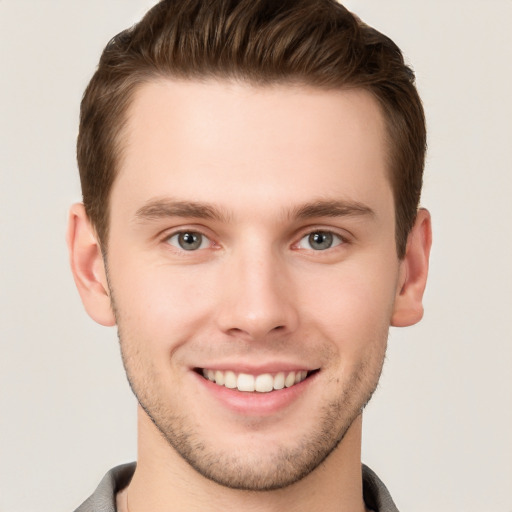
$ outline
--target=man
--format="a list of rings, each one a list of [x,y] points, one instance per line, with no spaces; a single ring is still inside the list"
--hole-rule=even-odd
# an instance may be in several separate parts
[[[116,36],[107,46],[82,101],[78,156],[84,203],[72,206],[68,235],[73,275],[87,312],[102,325],[117,325],[123,360],[131,387],[138,400],[138,462],[112,470],[78,511],[251,510],[388,511],[397,510],[385,486],[360,460],[362,411],[377,386],[385,353],[389,326],[407,326],[421,320],[431,238],[429,213],[418,208],[426,142],[423,112],[411,72],[394,43],[350,14],[346,9],[332,0],[210,0],[173,0],[160,2],[135,27]]]

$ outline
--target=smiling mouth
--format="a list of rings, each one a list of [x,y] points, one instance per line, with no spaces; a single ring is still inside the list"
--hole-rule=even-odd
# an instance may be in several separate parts
[[[220,386],[245,392],[251,392],[266,393],[291,387],[302,382],[309,377],[319,370],[309,371],[305,370],[271,373],[265,373],[257,375],[253,375],[244,373],[237,373],[229,370],[225,371],[199,368],[195,371],[206,379]]]

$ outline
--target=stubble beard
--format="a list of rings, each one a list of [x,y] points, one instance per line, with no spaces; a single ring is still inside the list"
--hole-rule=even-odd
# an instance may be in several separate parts
[[[282,446],[258,457],[248,457],[242,446],[239,452],[236,446],[232,453],[226,453],[214,446],[208,446],[198,433],[192,421],[184,415],[177,414],[159,396],[158,392],[154,393],[156,372],[149,360],[144,366],[145,359],[139,351],[137,343],[123,335],[119,312],[116,306],[109,278],[108,265],[106,265],[112,310],[116,319],[122,359],[129,384],[139,404],[171,448],[202,476],[220,485],[233,489],[248,491],[270,491],[287,487],[303,479],[321,465],[336,449],[355,420],[362,412],[376,390],[384,362],[387,345],[387,331],[380,336],[367,358],[352,373],[351,378],[336,398],[324,406],[318,417],[317,426],[314,432],[307,432],[297,439],[294,447]],[[143,378],[137,379],[135,373]]]
[[[124,339],[120,327],[118,331],[123,362],[130,386],[140,405],[171,448],[202,476],[216,483],[229,488],[250,491],[269,491],[284,488],[301,480],[317,468],[338,446],[354,421],[361,413],[376,389],[382,368],[384,353],[378,366],[362,364],[336,399],[325,405],[318,417],[315,430],[304,433],[290,445],[282,446],[264,453],[255,454],[233,443],[233,450],[229,453],[225,450],[208,443],[202,438],[198,428],[190,418],[173,410],[168,404],[159,399],[160,395],[150,377],[156,373],[147,367],[141,372],[141,356],[131,343]],[[145,375],[144,379],[138,379],[136,375]]]

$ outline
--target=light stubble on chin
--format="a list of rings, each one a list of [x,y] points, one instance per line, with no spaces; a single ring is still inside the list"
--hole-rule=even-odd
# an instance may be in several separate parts
[[[338,423],[339,412],[344,406],[342,401],[332,403],[325,407],[324,413],[318,424],[317,432],[306,435],[297,440],[294,448],[284,447],[259,455],[247,454],[242,447],[239,451],[233,443],[233,453],[226,453],[213,447],[207,447],[198,437],[196,433],[184,426],[188,423],[179,417],[166,415],[165,411],[160,411],[138,399],[141,406],[169,444],[187,463],[203,476],[223,486],[233,489],[251,491],[269,491],[283,488],[298,482],[317,468],[337,447],[360,411],[346,421],[341,427]]]
[[[317,468],[337,447],[354,421],[361,413],[376,389],[384,360],[386,343],[380,344],[381,350],[377,350],[354,371],[350,380],[335,399],[325,405],[319,414],[315,430],[304,433],[295,441],[293,446],[283,446],[268,453],[255,454],[233,443],[233,450],[230,454],[217,447],[208,445],[201,437],[191,419],[179,414],[160,399],[155,377],[157,373],[151,362],[141,353],[137,342],[124,335],[121,319],[110,288],[112,307],[116,318],[122,358],[129,384],[141,407],[170,446],[193,468],[200,474],[210,480],[228,488],[251,491],[267,491],[284,488],[298,482]]]
[[[370,376],[368,368],[362,368],[354,374],[353,380],[340,394],[339,398],[324,406],[318,417],[315,430],[304,433],[294,442],[293,446],[283,446],[265,453],[256,454],[234,444],[231,453],[206,443],[191,419],[177,413],[158,399],[158,393],[152,392],[152,384],[149,380],[152,373],[150,368],[144,368],[144,378],[138,378],[134,375],[141,375],[140,356],[136,353],[126,349],[126,345],[119,332],[123,361],[130,386],[142,408],[170,446],[193,468],[201,475],[223,486],[235,489],[254,491],[266,491],[284,488],[297,482],[315,470],[337,447],[354,421],[370,399],[376,387],[382,365]]]

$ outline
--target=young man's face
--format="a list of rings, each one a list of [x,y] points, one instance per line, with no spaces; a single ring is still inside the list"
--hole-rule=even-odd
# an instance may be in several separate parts
[[[289,485],[314,469],[339,443],[376,387],[384,357],[389,328],[406,274],[396,254],[394,204],[388,173],[383,121],[375,99],[363,91],[324,91],[314,88],[279,86],[265,88],[225,82],[179,82],[163,81],[143,85],[134,98],[123,139],[123,156],[111,196],[110,233],[107,254],[109,282],[127,375],[144,411],[178,453],[202,474],[229,487],[267,489]]]

